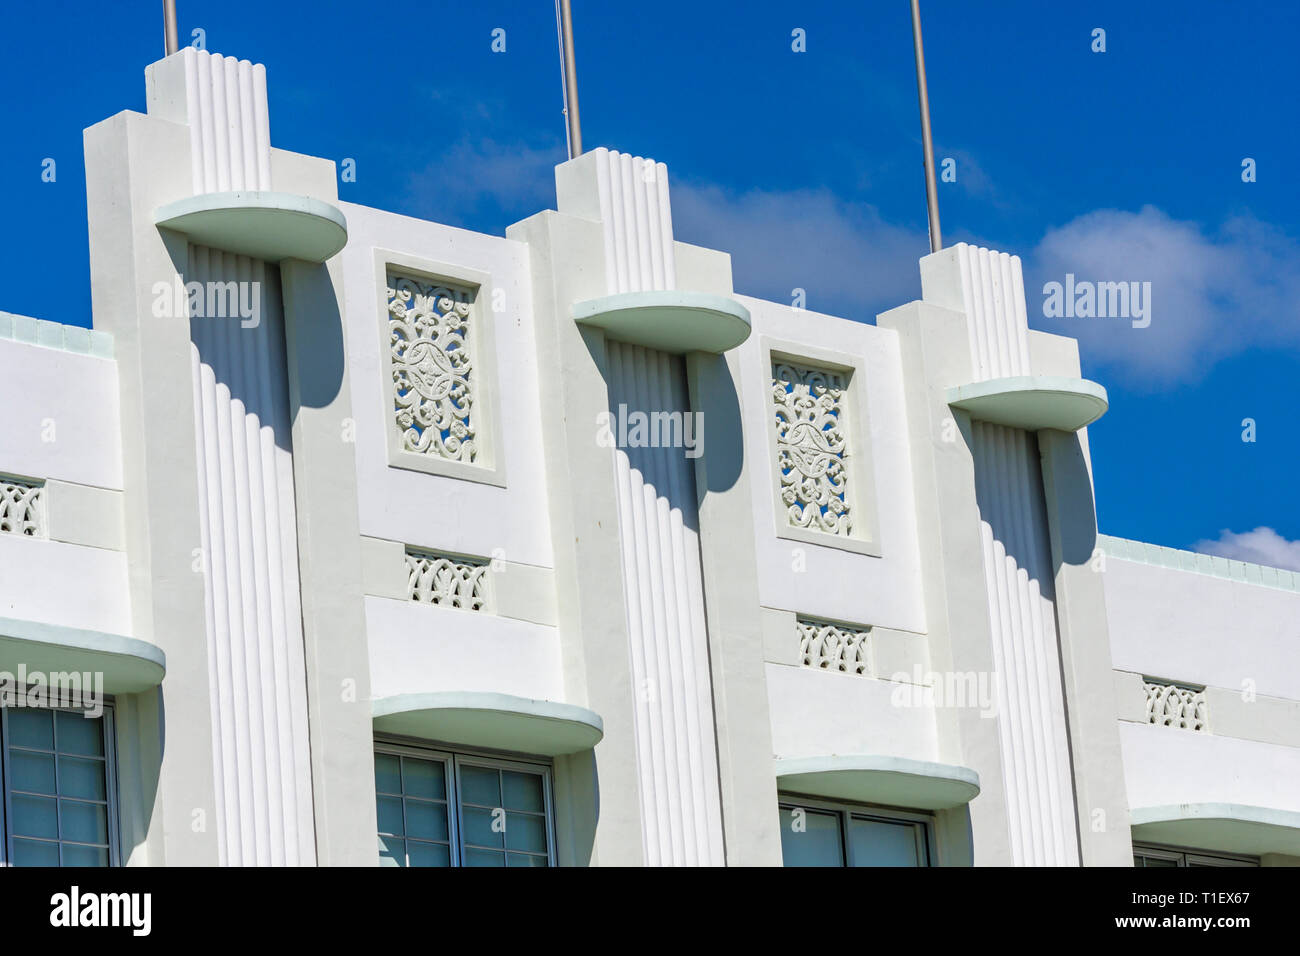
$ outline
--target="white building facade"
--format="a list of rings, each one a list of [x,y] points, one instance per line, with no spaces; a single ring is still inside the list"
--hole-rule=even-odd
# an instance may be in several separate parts
[[[1300,863],[1300,574],[1097,535],[1086,426],[1107,410],[1105,389],[1081,378],[1076,341],[1029,329],[1019,259],[961,244],[921,259],[922,297],[864,324],[734,293],[728,254],[675,241],[667,169],[644,159],[600,148],[556,167],[556,204],[494,237],[339,201],[333,161],[272,148],[263,67],[186,48],[147,69],[147,113],[123,112],[85,131],[94,330],[0,313],[0,636],[4,862],[16,865],[1288,865]],[[77,677],[81,699],[59,696]]]

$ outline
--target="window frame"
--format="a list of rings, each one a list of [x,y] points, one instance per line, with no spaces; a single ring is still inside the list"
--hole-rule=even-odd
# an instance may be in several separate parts
[[[1175,865],[1180,868],[1189,868],[1193,866],[1210,867],[1257,867],[1261,865],[1258,857],[1241,854],[1223,853],[1187,847],[1133,842],[1132,847],[1134,857],[1142,856],[1175,861]]]
[[[464,868],[464,835],[461,772],[462,764],[493,769],[537,774],[542,778],[544,814],[547,839],[547,867],[557,868],[556,819],[552,776],[553,763],[545,758],[474,748],[465,748],[438,742],[422,742],[377,735],[373,740],[373,752],[443,762],[447,789],[450,868]]]
[[[921,850],[924,862],[918,863],[918,868],[931,868],[937,866],[939,851],[935,828],[935,819],[933,813],[906,808],[808,797],[794,793],[778,791],[778,812],[802,808],[835,813],[839,819],[839,833],[842,868],[870,868],[854,866],[848,823],[853,817],[894,824],[905,823],[914,825],[921,834]]]
[[[121,857],[120,828],[118,818],[118,790],[115,723],[113,701],[105,700],[102,704],[101,725],[104,749],[107,827],[108,833],[108,868],[122,866]],[[13,834],[10,827],[12,817],[11,802],[12,792],[9,757],[9,711],[15,709],[55,711],[84,714],[86,708],[60,707],[0,707],[0,784],[3,788],[3,799],[0,806],[0,866],[13,866]],[[77,846],[98,846],[64,839],[60,836],[56,839],[30,838],[42,842],[53,842],[58,848],[60,869],[64,867],[62,852],[65,843]],[[56,739],[55,760],[55,800],[66,799],[79,800],[74,797],[65,798],[58,793],[59,783]]]

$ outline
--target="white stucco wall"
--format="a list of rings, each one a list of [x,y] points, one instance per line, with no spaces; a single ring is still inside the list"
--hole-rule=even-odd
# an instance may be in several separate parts
[[[769,663],[766,667],[775,757],[783,758],[870,754],[906,757],[913,760],[938,761],[933,709],[923,704],[901,707],[896,701],[916,701],[922,688],[888,681]]]
[[[372,695],[376,700],[397,695],[448,691],[474,691],[503,693],[531,699],[564,701],[557,628],[486,614],[369,596],[364,599],[369,640]]]
[[[910,452],[908,445],[901,365],[896,334],[890,330],[738,295],[751,314],[754,332],[739,350],[746,371],[742,391],[746,454],[754,464],[753,508],[761,605],[834,620],[920,632],[926,629]],[[870,444],[871,474],[850,474],[850,482],[868,480],[873,484],[874,514],[862,516],[873,523],[879,557],[775,536],[778,489],[774,482],[769,434],[772,430],[771,373],[763,346],[765,338],[774,344],[797,343],[834,355],[841,364],[857,366],[852,384],[858,400],[865,397],[867,428],[857,433]],[[795,549],[802,549],[806,571],[794,571]]]
[[[113,490],[122,489],[122,471],[117,366],[112,359],[0,337],[0,408],[4,409],[4,428],[0,435],[0,473]],[[125,553],[59,541],[0,535],[0,616],[124,635],[132,634]],[[53,515],[50,509],[60,507],[60,498],[45,491],[46,528],[54,522],[76,534],[78,523],[93,522],[97,527],[110,523],[97,513],[80,514],[70,525],[66,515]],[[109,508],[119,507],[115,497],[98,495],[89,500],[79,495],[76,501]],[[42,333],[63,331],[51,323],[42,323]],[[74,507],[73,496],[65,492],[62,501]]]
[[[1300,812],[1300,749],[1216,735],[1143,724],[1123,722],[1119,725],[1129,806],[1135,808],[1201,803],[1228,803]]]
[[[109,489],[122,489],[122,472],[117,369],[114,360],[0,338],[0,405],[4,410],[4,429],[0,436],[0,472],[41,479],[55,479]]]
[[[522,243],[427,222],[346,203],[339,203],[349,222],[349,243],[342,255],[346,281],[346,342],[352,377],[361,534],[457,553],[499,557],[509,561],[545,567],[553,566],[542,449],[527,247]],[[391,419],[391,380],[385,381],[382,349],[388,346],[383,334],[384,290],[377,285],[375,249],[399,253],[409,259],[428,260],[431,271],[443,264],[489,275],[496,301],[479,301],[477,316],[493,322],[495,349],[490,370],[498,388],[499,421],[487,423],[500,431],[495,437],[496,456],[505,469],[505,487],[389,466],[385,430]],[[489,403],[476,399],[475,413],[487,416]]]
[[[1105,597],[1113,663],[1117,669],[1173,680],[1239,690],[1250,680],[1258,695],[1300,699],[1300,593],[1227,580],[1209,575],[1108,558],[1105,573]]]

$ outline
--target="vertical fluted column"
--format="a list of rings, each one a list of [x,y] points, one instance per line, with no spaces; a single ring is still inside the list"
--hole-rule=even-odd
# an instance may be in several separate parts
[[[994,657],[997,670],[998,711],[1013,861],[1023,865],[1075,865],[1078,861],[1075,821],[1051,573],[1036,440],[1025,431],[976,421],[973,425],[976,492],[981,514],[981,531]]]
[[[1024,430],[976,421],[972,423],[972,447],[994,661],[997,672],[998,713],[1012,860],[1019,865],[1078,865],[1078,838],[1062,687],[1062,677],[1042,477],[1036,438]],[[962,243],[950,250],[967,324],[975,381],[1031,374],[1022,268],[1018,257]]]
[[[230,864],[296,864],[313,862],[306,725],[305,676],[297,568],[296,525],[284,364],[283,325],[274,270],[259,260],[191,246],[189,280],[202,285],[232,281],[260,295],[260,323],[246,327],[239,317],[191,316],[192,364],[196,412],[207,625],[222,862]]]
[[[259,260],[191,245],[186,283],[197,283],[203,307],[191,309],[191,364],[195,401],[211,701],[220,853],[223,864],[309,864],[315,862],[306,707],[306,684],[282,304],[276,269]],[[269,126],[265,70],[261,65],[192,49],[184,50],[186,112],[190,130],[194,193],[271,189]],[[256,304],[251,316],[229,307]]]
[[[637,761],[642,793],[644,842],[647,862],[653,865],[722,865],[723,859],[716,748],[693,469],[682,447],[641,447],[631,443],[614,451],[632,672],[636,689]],[[626,421],[633,413],[689,415],[682,359],[640,346],[611,342],[607,346],[610,404],[615,423]]]

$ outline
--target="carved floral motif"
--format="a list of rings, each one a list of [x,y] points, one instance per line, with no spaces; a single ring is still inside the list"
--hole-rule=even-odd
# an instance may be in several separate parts
[[[848,496],[847,447],[843,404],[847,382],[843,373],[799,366],[783,360],[773,361],[772,388],[782,500],[790,525],[843,536],[851,534],[851,516]]]
[[[490,564],[478,563],[462,558],[408,550],[405,556],[408,573],[408,599],[416,602],[475,611],[488,610],[488,573]]]
[[[404,451],[454,461],[473,462],[477,452],[473,414],[473,365],[470,346],[472,302],[469,293],[390,273],[387,294],[393,388],[393,411]]]
[[[1146,711],[1149,722],[1153,724],[1197,731],[1207,730],[1207,710],[1204,690],[1195,690],[1170,683],[1143,682],[1146,692]]]
[[[0,532],[32,537],[44,537],[44,514],[43,485],[31,484],[13,479],[0,479]]]
[[[870,672],[868,630],[807,620],[797,620],[797,628],[799,633],[801,661],[804,666],[869,677]]]

